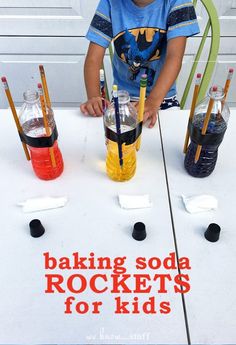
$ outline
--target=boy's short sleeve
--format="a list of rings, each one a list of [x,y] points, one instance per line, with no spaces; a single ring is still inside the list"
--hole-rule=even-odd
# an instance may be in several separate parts
[[[182,36],[189,37],[197,34],[200,32],[195,11],[192,1],[180,0],[171,0],[171,5],[167,21],[167,40],[177,37]]]
[[[107,48],[109,45],[113,37],[112,25],[111,18],[110,9],[110,5],[109,0],[100,0],[94,16],[92,20],[88,31],[86,37],[88,40],[101,46],[105,48]]]

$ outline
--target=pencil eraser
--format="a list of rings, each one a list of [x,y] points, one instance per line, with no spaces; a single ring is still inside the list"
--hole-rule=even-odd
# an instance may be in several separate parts
[[[198,73],[197,76],[198,79],[202,77],[201,73]]]
[[[7,81],[6,77],[1,77],[1,79],[3,83],[7,82]]]
[[[229,73],[233,73],[234,71],[233,67],[232,69],[231,67],[229,70]]]
[[[217,86],[213,86],[212,89],[213,92],[216,92],[218,90]]]
[[[37,85],[40,90],[42,88],[42,84],[41,83],[37,83],[39,84]]]

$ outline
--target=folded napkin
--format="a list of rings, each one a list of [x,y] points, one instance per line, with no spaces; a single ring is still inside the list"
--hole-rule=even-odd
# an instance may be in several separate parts
[[[195,213],[208,211],[217,209],[218,205],[218,201],[214,196],[210,195],[199,195],[188,197],[182,195],[183,202],[187,211],[190,213]]]
[[[23,207],[23,212],[27,213],[52,209],[63,207],[67,203],[68,199],[65,197],[43,197],[39,198],[35,198],[29,199],[23,202],[17,204]]]
[[[118,197],[121,208],[127,209],[131,209],[148,208],[152,207],[152,203],[150,202],[150,198],[148,194],[144,194],[146,195],[132,195],[134,196],[126,195],[119,195]]]

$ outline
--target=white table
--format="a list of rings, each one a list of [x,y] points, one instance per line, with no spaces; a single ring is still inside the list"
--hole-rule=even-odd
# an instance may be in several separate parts
[[[103,343],[136,344],[187,344],[186,328],[181,297],[170,288],[165,296],[156,295],[159,302],[163,300],[170,301],[172,312],[166,315],[114,315],[114,299],[109,292],[98,296],[88,291],[75,298],[79,300],[93,301],[98,300],[104,301],[101,315],[86,314],[81,316],[75,312],[71,315],[64,315],[64,299],[72,293],[62,294],[45,294],[45,273],[50,273],[44,269],[43,253],[47,252],[56,257],[71,256],[74,251],[86,257],[92,251],[97,256],[127,256],[126,266],[129,273],[137,273],[134,269],[134,261],[137,256],[150,257],[155,256],[163,258],[175,250],[159,133],[158,128],[144,130],[141,150],[138,154],[138,165],[135,177],[127,183],[116,183],[108,179],[105,173],[105,156],[104,133],[101,119],[82,116],[79,111],[65,110],[55,111],[59,137],[59,144],[63,154],[65,163],[65,173],[57,180],[46,182],[38,179],[34,176],[30,163],[25,160],[10,111],[1,111],[0,124],[0,133],[1,137],[0,156],[1,163],[0,198],[1,213],[0,222],[0,344],[99,344]],[[48,195],[53,196],[68,196],[69,200],[68,205],[62,209],[26,214],[15,204],[28,198]],[[153,204],[153,208],[133,211],[122,210],[118,205],[117,196],[122,193],[129,194],[142,194],[149,193]],[[139,220],[146,224],[148,236],[144,242],[137,242],[131,237],[132,225]],[[45,235],[37,239],[30,237],[28,223],[32,218],[39,218],[46,229]],[[201,251],[213,251],[216,258],[220,259],[223,245],[227,239],[220,241],[218,247],[211,246],[195,234],[197,241],[200,241]],[[233,235],[226,232],[231,250],[233,250]],[[188,242],[184,238],[182,252],[187,255]],[[133,296],[123,294],[122,298],[131,302]],[[139,298],[144,301],[150,296],[145,294]],[[63,272],[64,277],[68,276],[71,272]],[[222,268],[228,258],[223,258]],[[154,274],[150,269],[144,272]],[[163,269],[157,273],[167,273]],[[83,271],[84,276],[91,274]],[[195,273],[193,269],[193,287]],[[226,295],[225,301],[230,301]],[[183,211],[183,218],[187,216]],[[178,274],[173,271],[172,275]]]
[[[236,111],[234,110],[231,114],[228,128],[223,141],[219,149],[218,161],[214,172],[207,178],[199,179],[189,176],[185,170],[183,164],[184,156],[182,152],[188,116],[188,112],[178,112],[172,111],[161,113],[160,119],[168,179],[173,215],[174,227],[177,240],[178,251],[180,256],[186,256],[190,258],[192,267],[191,274],[191,292],[185,295],[189,328],[192,344],[236,344],[236,234],[235,209],[236,181],[235,177],[236,163],[234,148],[236,120]],[[191,215],[186,212],[181,201],[181,195],[191,196],[199,194],[211,194],[217,197],[220,207],[215,211]],[[204,233],[209,223],[219,223],[222,229],[220,240],[215,243],[208,242],[204,237]]]

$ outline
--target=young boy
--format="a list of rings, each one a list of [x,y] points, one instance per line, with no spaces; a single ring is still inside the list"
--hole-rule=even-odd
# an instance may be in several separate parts
[[[106,49],[113,40],[114,46],[113,70],[114,84],[118,84],[118,88],[127,90],[133,100],[138,100],[140,76],[144,73],[148,75],[147,97],[145,102],[144,121],[150,120],[149,127],[151,128],[156,124],[158,108],[165,108],[177,105],[175,81],[181,68],[186,42],[186,38],[199,33],[199,29],[194,8],[191,0],[100,0],[86,37],[90,40],[90,44],[85,62],[84,71],[88,100],[81,105],[81,112],[95,116],[102,116],[102,104],[99,85],[99,71],[101,67]]]

